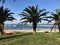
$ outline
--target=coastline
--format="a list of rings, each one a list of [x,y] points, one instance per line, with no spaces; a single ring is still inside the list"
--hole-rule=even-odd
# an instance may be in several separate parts
[[[28,32],[33,32],[33,30],[4,30],[4,32],[25,32],[30,33]],[[53,31],[49,30],[36,30],[36,32],[51,32],[49,31],[54,32],[59,32],[59,30],[51,30]]]

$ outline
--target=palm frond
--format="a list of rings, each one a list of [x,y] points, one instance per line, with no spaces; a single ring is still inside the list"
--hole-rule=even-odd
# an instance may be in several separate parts
[[[23,17],[22,19],[21,17],[21,20],[28,19],[27,17]]]
[[[15,2],[16,0],[13,1]]]
[[[10,21],[17,20],[13,17],[8,17],[7,20]]]
[[[20,15],[24,18],[21,18],[21,20],[29,20],[27,21],[31,23],[32,22],[37,22],[35,23],[41,22],[42,18],[41,20],[42,17],[40,16],[45,16],[47,13],[45,9],[39,10],[38,8],[38,4],[35,8],[35,6],[28,6],[28,7],[24,9],[24,11],[20,14],[18,15]]]
[[[32,15],[32,13],[30,9],[26,8],[25,7],[24,11],[31,15]]]
[[[49,12],[43,12],[43,13],[39,15],[41,16],[47,16],[45,15]]]
[[[18,15],[25,16],[31,16],[27,13],[25,12],[21,12],[23,13]]]
[[[7,20],[11,21],[14,20],[16,19],[11,15],[15,13],[9,12],[12,11],[7,8],[3,8],[3,6],[1,6],[0,9],[0,22],[2,22],[2,23],[6,21]]]
[[[46,9],[42,9],[38,11],[41,13],[44,11],[46,11]]]
[[[1,1],[2,0],[0,0],[0,1]]]
[[[0,3],[1,1],[3,5],[4,4],[6,0],[0,0]],[[12,0],[15,2],[17,0]]]

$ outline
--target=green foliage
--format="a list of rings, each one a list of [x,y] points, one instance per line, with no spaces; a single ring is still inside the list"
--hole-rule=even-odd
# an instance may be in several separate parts
[[[6,21],[7,20],[11,21],[14,20],[16,19],[11,15],[15,13],[9,12],[11,11],[7,8],[4,9],[2,5],[0,8],[0,23],[2,23]]]
[[[55,21],[55,24],[54,22],[52,29],[51,27],[51,32],[55,25],[55,29],[58,24],[58,28],[60,32],[60,9],[55,9],[55,11],[54,13],[53,11],[51,15],[46,17],[49,21],[47,22],[50,23],[51,21]]]
[[[47,10],[43,9],[39,10],[38,8],[38,4],[35,8],[35,6],[29,6],[23,10],[22,14],[18,14],[22,17],[21,20],[23,20],[23,23],[29,23],[27,22],[32,23],[32,28],[33,26],[34,35],[36,33],[37,23],[41,22],[41,20],[46,20],[47,22],[47,19],[42,17],[46,17],[46,14],[49,13],[45,11]]]
[[[51,20],[49,21],[53,21],[54,19],[55,23],[58,23],[59,23],[60,19],[60,9],[55,9],[55,12],[54,13],[52,12],[51,16],[46,17],[46,18],[50,18]],[[57,22],[57,21],[58,21],[59,22]]]
[[[55,37],[60,38],[60,32],[56,32],[58,33],[53,33]]]
[[[47,15],[45,14],[49,13],[45,11],[47,10],[43,9],[39,10],[37,5],[35,8],[34,6],[29,6],[23,10],[22,14],[18,14],[22,16],[22,19],[20,20],[25,20],[22,22],[31,22],[29,23],[33,22],[37,22],[35,23],[41,22],[41,20],[48,20],[43,18],[43,17]]]

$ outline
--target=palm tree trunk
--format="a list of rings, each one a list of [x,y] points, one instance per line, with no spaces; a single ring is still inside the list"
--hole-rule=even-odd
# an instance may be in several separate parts
[[[52,32],[52,31],[54,27],[55,23],[54,23],[52,27],[50,32]]]
[[[33,22],[33,34],[36,34],[37,23],[35,22]]]
[[[4,23],[0,23],[0,31],[3,36],[4,33]]]
[[[58,23],[58,28],[60,33],[60,23]]]

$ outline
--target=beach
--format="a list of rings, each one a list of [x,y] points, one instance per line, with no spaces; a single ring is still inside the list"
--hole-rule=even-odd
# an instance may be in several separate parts
[[[32,30],[4,30],[4,32],[22,32],[25,33],[23,32],[29,33],[34,31]],[[51,32],[49,31],[54,32],[59,32],[59,30],[51,30],[53,31],[49,30],[36,30],[37,33],[42,32]]]

